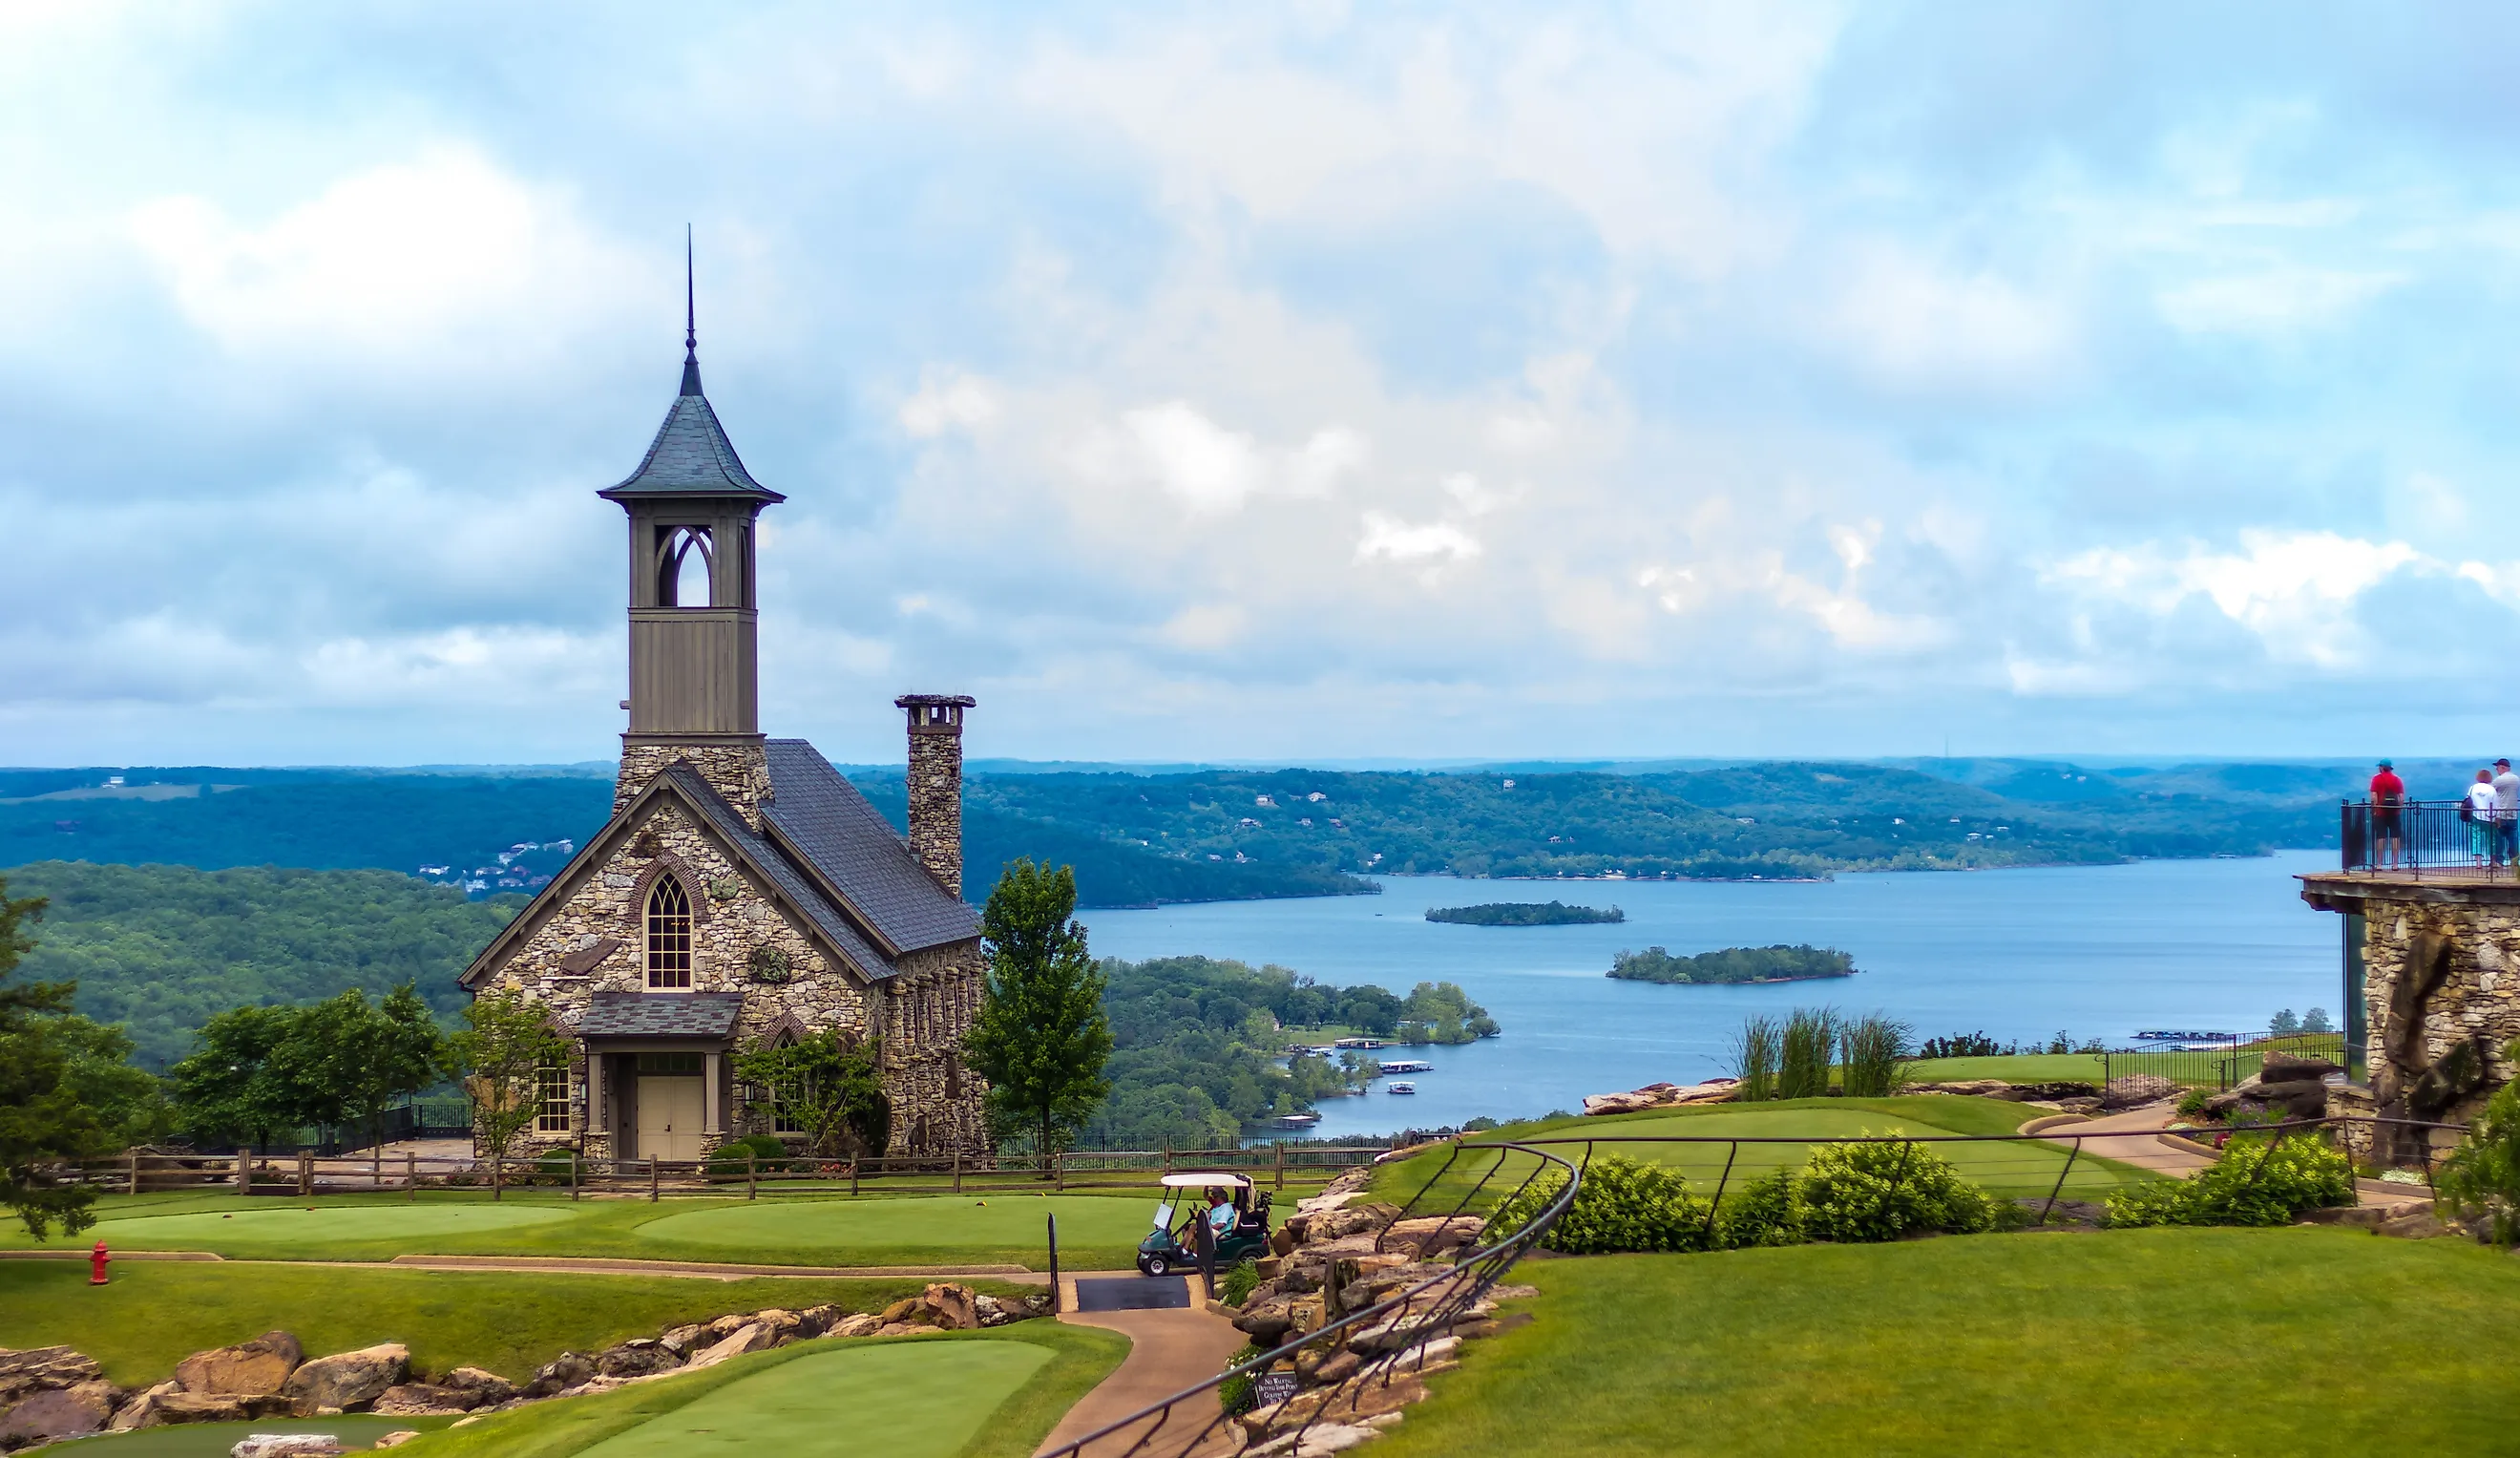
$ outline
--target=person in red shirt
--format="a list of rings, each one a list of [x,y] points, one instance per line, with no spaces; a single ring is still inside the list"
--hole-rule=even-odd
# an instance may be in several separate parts
[[[2378,760],[2377,770],[2369,782],[2368,799],[2375,864],[2391,869],[2404,854],[2402,818],[2405,790],[2404,782],[2394,771],[2391,760]]]

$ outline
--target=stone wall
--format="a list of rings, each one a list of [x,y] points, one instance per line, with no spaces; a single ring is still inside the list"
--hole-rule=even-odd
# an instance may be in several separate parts
[[[2520,1035],[2520,906],[2430,890],[2398,898],[2375,887],[2364,894],[2364,993],[2369,1103],[2380,1116],[2460,1123],[2471,1118],[2491,1093],[2516,1073],[2504,1047]]]
[[[960,723],[915,722],[910,726],[907,778],[908,843],[914,855],[950,893],[961,895],[963,867],[961,791],[963,752]]]
[[[750,736],[702,741],[643,739],[625,735],[612,813],[616,818],[655,776],[678,760],[689,762],[757,831],[761,829],[760,803],[772,796],[764,736]]]
[[[979,1009],[985,963],[977,940],[904,955],[899,973],[884,985],[883,1041],[886,1092],[892,1103],[892,1154],[937,1156],[960,1150],[972,1155],[990,1149],[981,1103],[985,1085],[964,1066],[962,1044]]]

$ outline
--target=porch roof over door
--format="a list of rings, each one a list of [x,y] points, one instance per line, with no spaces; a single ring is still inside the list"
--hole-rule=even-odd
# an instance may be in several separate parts
[[[572,1030],[581,1038],[732,1038],[745,1001],[742,993],[677,993],[597,992]]]

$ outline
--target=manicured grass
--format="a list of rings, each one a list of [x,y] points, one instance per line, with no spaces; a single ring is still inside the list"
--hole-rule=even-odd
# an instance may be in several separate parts
[[[989,1331],[881,1342],[809,1343],[737,1359],[718,1368],[589,1397],[530,1406],[423,1437],[404,1449],[418,1458],[558,1458],[584,1453],[613,1458],[738,1448],[758,1441],[763,1451],[803,1455],[879,1453],[891,1458],[1017,1458],[1030,1453],[1067,1409],[1125,1357],[1129,1342],[1115,1333],[1039,1320]]]
[[[1819,1099],[1741,1105],[1720,1104],[1602,1117],[1582,1117],[1509,1125],[1477,1140],[1681,1137],[1695,1139],[1782,1139],[1816,1142],[1896,1132],[1921,1136],[2014,1134],[2022,1121],[2042,1112],[2000,1100],[1931,1095],[1873,1100]],[[2059,1146],[2025,1140],[2020,1142],[1926,1145],[1965,1176],[2000,1196],[2047,1195],[2063,1173],[2065,1195],[2092,1200],[2119,1185],[2151,1175],[2088,1154],[2067,1166],[2067,1151]],[[1808,1142],[1758,1144],[1701,1143],[1625,1145],[1596,1141],[1594,1154],[1612,1152],[1680,1169],[1699,1191],[1711,1194],[1731,1161],[1730,1184],[1804,1162]],[[1534,1168],[1528,1156],[1479,1156],[1472,1145],[1419,1205],[1437,1201],[1447,1209],[1482,1176],[1497,1170],[1478,1199],[1509,1190]],[[1385,1166],[1373,1179],[1375,1197],[1404,1202],[1442,1167],[1447,1152],[1434,1152]],[[1552,1146],[1570,1162],[1581,1162],[1586,1147],[1580,1143]]]
[[[310,1354],[336,1352],[392,1340],[407,1344],[418,1366],[431,1373],[470,1363],[520,1380],[563,1349],[591,1350],[686,1321],[732,1311],[834,1302],[869,1310],[922,1288],[919,1280],[860,1281],[775,1279],[737,1281],[341,1267],[123,1262],[107,1287],[89,1288],[85,1263],[0,1260],[0,1346],[20,1348],[66,1343],[97,1358],[118,1385],[139,1386],[164,1379],[183,1356],[278,1329],[293,1332]],[[974,1287],[1004,1294],[1015,1289],[980,1281]]]
[[[1598,1455],[2012,1454],[2097,1455],[2506,1451],[2520,1376],[2507,1354],[2520,1340],[2520,1260],[2459,1241],[2403,1242],[2326,1228],[1993,1235],[1859,1247],[1815,1246],[1700,1255],[1598,1257],[1526,1262],[1515,1276],[1541,1287],[1533,1324],[1465,1348],[1463,1364],[1375,1450],[1378,1458],[1555,1453]]]
[[[1062,1264],[1071,1269],[1126,1267],[1149,1222],[1156,1192],[1151,1175],[1143,1195],[1020,1194],[719,1199],[572,1201],[545,1188],[512,1192],[499,1204],[472,1191],[424,1191],[416,1203],[397,1193],[338,1195],[292,1201],[211,1192],[101,1198],[99,1225],[78,1244],[101,1238],[116,1249],[205,1251],[241,1258],[383,1261],[404,1253],[588,1256],[821,1266],[1007,1264],[1047,1268],[1047,1214],[1058,1214]],[[0,1249],[34,1246],[15,1221],[0,1222]]]
[[[1919,1060],[1908,1066],[1908,1077],[1916,1082],[1934,1082],[1996,1079],[2018,1083],[2036,1083],[2067,1081],[2100,1084],[2104,1071],[2103,1060],[2095,1054],[2032,1054],[2028,1055]]]
[[[328,1433],[354,1446],[368,1444],[391,1432],[443,1428],[454,1420],[450,1418],[383,1417],[357,1414],[306,1420],[265,1419],[244,1422],[161,1427],[82,1439],[74,1451],[83,1456],[103,1453],[110,1458],[229,1458],[235,1443],[253,1434],[280,1431],[303,1431]]]

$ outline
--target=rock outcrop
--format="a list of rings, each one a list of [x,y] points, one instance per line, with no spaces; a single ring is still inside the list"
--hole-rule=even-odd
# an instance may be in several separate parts
[[[288,1380],[303,1362],[303,1349],[294,1335],[277,1330],[242,1344],[195,1353],[176,1364],[174,1379],[186,1391],[202,1394],[258,1395],[280,1392]]]
[[[12,1404],[0,1421],[0,1449],[13,1450],[65,1438],[84,1436],[104,1432],[115,1409],[115,1389],[101,1379],[34,1392]]]
[[[294,1400],[300,1412],[317,1414],[327,1409],[345,1412],[365,1406],[404,1380],[409,1368],[409,1350],[400,1343],[386,1343],[319,1358],[300,1364],[282,1387],[282,1393]]]

